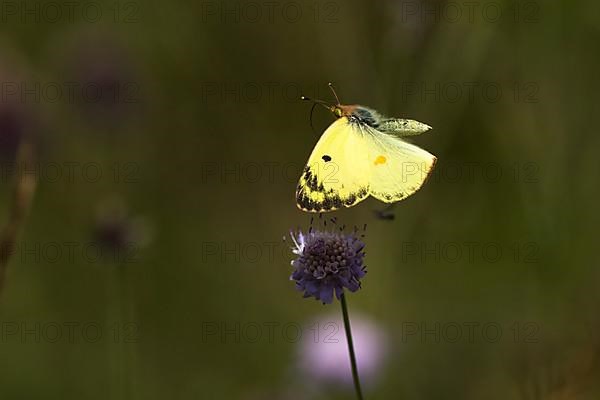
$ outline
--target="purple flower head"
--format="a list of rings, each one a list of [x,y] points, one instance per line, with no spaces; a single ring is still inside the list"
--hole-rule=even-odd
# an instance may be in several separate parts
[[[312,297],[325,303],[331,303],[333,299],[333,293],[339,299],[346,287],[350,292],[355,292],[361,287],[360,280],[366,273],[366,266],[362,263],[365,255],[363,250],[365,245],[355,233],[349,234],[342,232],[316,231],[311,230],[306,234],[300,232],[295,236],[291,233],[291,237],[294,244],[293,253],[298,256],[291,263],[294,269],[289,280],[295,280],[297,289],[304,292],[304,297]]]

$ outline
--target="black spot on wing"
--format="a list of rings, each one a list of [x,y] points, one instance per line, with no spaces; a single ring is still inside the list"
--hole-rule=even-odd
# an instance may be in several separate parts
[[[322,158],[325,162],[327,162],[331,161],[332,158],[328,155],[323,155]]]

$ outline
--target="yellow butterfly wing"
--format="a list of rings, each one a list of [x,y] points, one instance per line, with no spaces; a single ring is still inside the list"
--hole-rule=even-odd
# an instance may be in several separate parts
[[[435,165],[436,157],[428,152],[393,135],[381,132],[370,127],[361,128],[365,133],[365,146],[362,150],[369,154],[370,173],[369,184],[369,194],[385,203],[392,203],[403,199],[413,194],[421,188]]]
[[[325,212],[334,210],[344,207],[350,207],[368,196],[369,180],[371,171],[367,168],[369,154],[363,151],[365,141],[362,134],[350,123],[346,117],[342,117],[333,122],[320,138],[309,158],[308,162],[302,173],[297,187],[296,196],[297,204],[300,209],[310,212]]]

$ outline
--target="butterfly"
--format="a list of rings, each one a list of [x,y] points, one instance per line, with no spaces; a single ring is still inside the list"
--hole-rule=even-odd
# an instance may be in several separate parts
[[[329,85],[338,103],[334,105],[321,100],[312,100],[303,96],[303,100],[313,101],[313,107],[320,104],[333,113],[337,119],[325,130],[312,152],[298,182],[296,193],[297,206],[302,210],[308,212],[326,212],[353,206],[370,196],[387,203],[393,203],[406,198],[419,190],[430,174],[436,162],[436,157],[428,152],[402,139],[405,137],[418,135],[432,129],[429,125],[410,119],[387,118],[371,108],[359,105],[341,105],[333,86]]]

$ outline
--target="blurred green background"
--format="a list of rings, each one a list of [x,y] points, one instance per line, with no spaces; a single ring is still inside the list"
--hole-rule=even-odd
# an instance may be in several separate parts
[[[0,398],[5,399],[263,399],[354,398],[351,389],[323,387],[316,391],[295,367],[300,341],[284,336],[284,325],[303,326],[324,313],[338,313],[338,302],[326,306],[301,297],[290,280],[288,230],[308,226],[310,217],[295,208],[294,193],[299,174],[318,137],[309,126],[310,105],[299,101],[300,94],[332,100],[326,82],[334,82],[343,103],[368,105],[390,116],[415,118],[435,128],[413,141],[438,157],[436,171],[421,191],[396,206],[394,221],[377,219],[373,213],[383,205],[372,199],[334,214],[348,226],[367,224],[366,246],[368,271],[362,290],[349,296],[350,313],[366,315],[383,329],[391,342],[378,381],[366,389],[366,398],[441,399],[597,399],[600,393],[597,377],[599,370],[597,241],[599,181],[597,117],[599,4],[592,1],[401,2],[391,1],[197,2],[88,2],[71,9],[66,2],[0,2],[0,49],[1,225],[10,217],[14,188],[19,181],[18,145],[33,143],[36,149],[33,170],[38,182],[30,213],[6,270],[0,301]],[[316,109],[312,120],[319,133],[333,120],[323,109]],[[243,330],[251,323],[263,328],[258,340],[250,340]],[[486,323],[502,329],[498,340],[481,333]],[[455,324],[463,329],[457,341],[446,330]],[[464,326],[470,323],[478,326],[471,341]],[[273,341],[267,336],[267,324],[275,324]],[[427,328],[407,336],[406,326]]]

